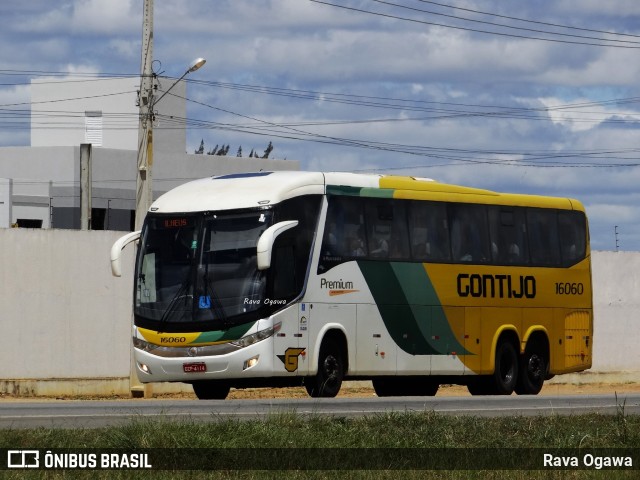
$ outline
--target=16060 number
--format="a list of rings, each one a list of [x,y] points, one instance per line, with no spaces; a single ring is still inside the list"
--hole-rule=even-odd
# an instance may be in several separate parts
[[[556,295],[582,295],[584,292],[584,285],[581,283],[570,283],[555,283],[555,291]]]

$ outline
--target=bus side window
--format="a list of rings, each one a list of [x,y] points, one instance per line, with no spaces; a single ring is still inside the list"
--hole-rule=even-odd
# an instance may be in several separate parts
[[[292,299],[301,292],[304,286],[308,265],[311,259],[311,249],[316,231],[321,201],[321,195],[306,195],[287,200],[275,207],[275,222],[291,220],[298,220],[298,225],[278,236],[275,242],[273,252],[273,267],[269,272],[272,276],[273,291],[270,295],[272,299]]]
[[[446,211],[446,204],[442,203],[415,201],[409,202],[409,229],[412,259],[424,262],[447,262],[451,260],[450,253],[449,232]]]
[[[491,250],[489,242],[488,228],[486,216],[486,210],[485,205],[458,204],[451,203],[449,207],[451,230],[451,243],[453,260],[457,262],[472,263],[487,263],[491,258]]]
[[[405,201],[386,199],[382,200],[368,199],[365,206],[366,222],[368,229],[369,255],[374,258],[385,258],[399,260],[409,258],[409,244],[408,239],[405,206]]]
[[[529,235],[529,240],[531,259],[532,265],[549,266],[560,266],[560,247],[558,235],[557,218],[557,214],[556,210],[548,209],[543,209],[531,208],[527,210],[527,228]]]
[[[528,247],[526,239],[526,226],[524,210],[522,208],[510,207],[490,206],[488,211],[489,215],[489,226],[493,259],[495,263],[507,265],[524,265],[528,264]]]
[[[584,258],[586,254],[586,223],[584,213],[576,211],[559,211],[558,218],[559,233],[561,245],[562,264],[565,266],[573,265]]]
[[[318,273],[323,273],[337,265],[354,258],[367,255],[367,244],[364,231],[364,219],[362,203],[360,197],[339,196],[330,196],[321,249],[321,255],[318,267]]]

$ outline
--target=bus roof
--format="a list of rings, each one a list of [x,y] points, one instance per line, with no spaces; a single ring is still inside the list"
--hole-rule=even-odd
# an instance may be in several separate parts
[[[512,205],[584,210],[580,202],[566,198],[500,193],[487,190],[441,183],[430,179],[401,176],[336,172],[275,171],[265,172],[239,173],[210,177],[186,183],[160,196],[151,206],[151,212],[170,213],[196,211],[214,211],[268,206],[296,196],[312,194],[328,194],[375,197]]]

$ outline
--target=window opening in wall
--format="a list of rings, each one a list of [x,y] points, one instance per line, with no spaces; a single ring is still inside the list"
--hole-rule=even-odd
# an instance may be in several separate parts
[[[39,219],[17,219],[16,223],[19,228],[42,228],[42,226],[43,220]]]
[[[85,111],[85,143],[89,143],[94,146],[101,147],[103,142],[103,124],[102,111]]]

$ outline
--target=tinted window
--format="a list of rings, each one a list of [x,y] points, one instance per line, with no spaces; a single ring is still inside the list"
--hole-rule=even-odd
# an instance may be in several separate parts
[[[526,230],[526,223],[525,210],[521,208],[517,208],[497,206],[490,206],[488,209],[492,256],[495,263],[507,265],[524,265],[528,264],[529,258],[527,237]]]
[[[274,245],[272,262],[275,268],[270,270],[273,276],[271,297],[275,299],[291,299],[298,295],[303,288],[310,259],[311,248],[316,231],[321,197],[318,195],[297,197],[283,202],[275,208],[275,223],[290,220],[298,220],[298,225],[278,236]]]
[[[451,241],[452,257],[454,262],[473,263],[485,263],[490,261],[491,257],[486,216],[486,208],[482,205],[460,204],[449,204],[449,223],[451,227]]]
[[[360,197],[350,197],[330,196],[322,244],[321,256],[318,268],[319,272],[323,272],[344,261],[360,257],[364,257],[368,255],[366,236],[364,226],[364,217],[362,201]]]
[[[560,248],[558,238],[558,233],[557,214],[555,210],[533,209],[527,209],[527,226],[530,250],[531,261],[533,265],[548,266],[553,266],[560,265]]]
[[[409,211],[409,228],[411,244],[411,253],[413,259],[426,262],[431,262],[450,261],[451,257],[447,216],[445,203],[411,201]]]
[[[585,216],[582,212],[574,211],[560,211],[558,214],[558,225],[560,238],[562,262],[565,266],[573,265],[584,258],[586,254],[586,220]]]
[[[369,257],[391,259],[397,260],[409,258],[409,242],[407,230],[407,225],[404,201],[371,199],[366,202],[365,207]]]

